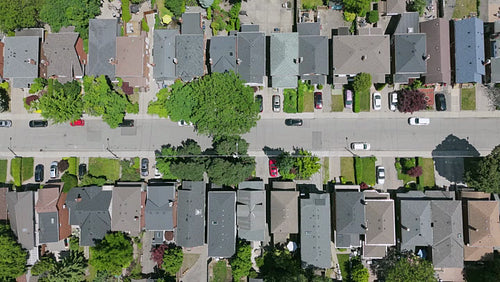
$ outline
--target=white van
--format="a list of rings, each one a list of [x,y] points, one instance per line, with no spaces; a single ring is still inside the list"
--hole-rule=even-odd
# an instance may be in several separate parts
[[[411,117],[408,121],[410,125],[426,125],[430,124],[430,120],[429,118],[425,118]]]

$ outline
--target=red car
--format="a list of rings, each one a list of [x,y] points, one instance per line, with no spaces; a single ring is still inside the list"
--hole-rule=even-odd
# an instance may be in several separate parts
[[[70,123],[71,126],[83,126],[85,125],[85,121],[81,119],[77,119],[79,120],[75,120],[75,121]]]
[[[269,172],[271,177],[278,177],[278,169],[276,165],[276,161],[272,159],[269,159]]]
[[[315,108],[318,109],[322,109],[322,93],[320,92],[315,92],[314,94],[314,98]]]

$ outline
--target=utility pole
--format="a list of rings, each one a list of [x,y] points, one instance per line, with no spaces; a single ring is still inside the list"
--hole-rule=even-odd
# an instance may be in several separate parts
[[[109,147],[110,147],[109,144],[109,138],[107,138],[107,145],[106,150],[112,154],[116,159],[119,159],[118,155],[117,155],[112,151],[111,151]]]

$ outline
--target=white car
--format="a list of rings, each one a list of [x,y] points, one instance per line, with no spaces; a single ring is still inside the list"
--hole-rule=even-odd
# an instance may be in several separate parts
[[[411,125],[426,125],[430,124],[430,119],[428,118],[421,118],[415,117],[411,117],[408,119],[408,123]]]
[[[57,178],[59,174],[58,171],[58,163],[59,162],[55,161],[51,163],[50,170],[50,177],[53,178]]]
[[[385,168],[381,166],[377,166],[376,169],[376,178],[377,184],[384,184],[385,180]]]
[[[382,103],[381,94],[377,92],[376,91],[373,95],[373,109],[376,110],[380,110],[381,108]]]
[[[396,111],[397,107],[398,100],[398,96],[397,92],[394,92],[389,95],[390,100],[389,101],[389,106],[391,111]]]
[[[354,150],[370,150],[370,144],[365,142],[354,142],[352,143],[351,144],[351,149]]]
[[[194,125],[190,122],[186,122],[185,120],[180,120],[178,123],[178,125],[182,127],[187,126],[192,126]]]

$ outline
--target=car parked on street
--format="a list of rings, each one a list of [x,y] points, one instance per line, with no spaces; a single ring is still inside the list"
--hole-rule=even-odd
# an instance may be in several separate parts
[[[446,102],[445,95],[441,93],[439,93],[435,95],[436,110],[439,111],[446,111],[447,107],[446,106]]]
[[[57,178],[59,175],[58,167],[58,163],[59,162],[55,161],[51,163],[50,170],[50,178]]]
[[[314,104],[316,109],[322,109],[323,104],[322,101],[322,92],[315,92],[314,95]]]
[[[301,119],[285,119],[285,125],[290,126],[302,126],[303,122],[303,120]]]
[[[426,125],[430,124],[430,120],[431,119],[427,118],[411,117],[408,119],[408,123],[411,125]]]
[[[85,174],[86,176],[87,172],[87,165],[83,163],[79,165],[78,174],[79,174],[79,178],[82,179]]]
[[[269,173],[271,177],[278,177],[278,169],[276,163],[277,162],[273,159],[269,159]]]
[[[373,109],[376,110],[380,110],[381,108],[382,103],[381,94],[377,92],[376,91],[373,95],[372,104],[373,102]]]
[[[278,95],[274,95],[272,96],[273,110],[275,112],[279,112],[280,110],[280,96]]]
[[[260,112],[263,112],[263,99],[262,95],[256,95],[255,100],[258,103]]]
[[[377,166],[376,169],[376,180],[377,184],[384,184],[385,180],[385,168],[382,166]]]
[[[73,126],[83,126],[85,125],[85,121],[82,119],[78,119],[72,122],[70,122],[70,125]]]
[[[12,125],[12,121],[10,120],[0,120],[0,127],[11,127]]]
[[[38,164],[35,168],[35,174],[34,172],[35,182],[43,182],[44,178],[44,166],[42,164]]]
[[[149,174],[149,160],[147,158],[143,158],[141,161],[141,174],[143,177],[147,177]]]
[[[354,150],[370,150],[371,147],[369,143],[363,142],[355,142],[351,143],[351,149]]]
[[[35,128],[46,127],[48,126],[48,121],[44,120],[33,120],[29,121],[29,127]]]
[[[117,126],[120,127],[133,127],[134,125],[134,120],[130,119],[125,119]]]
[[[352,109],[353,105],[353,94],[351,90],[346,90],[345,99],[345,108],[347,108]]]
[[[398,96],[397,92],[391,92],[389,96],[389,107],[391,111],[396,111],[397,109],[398,100]]]

